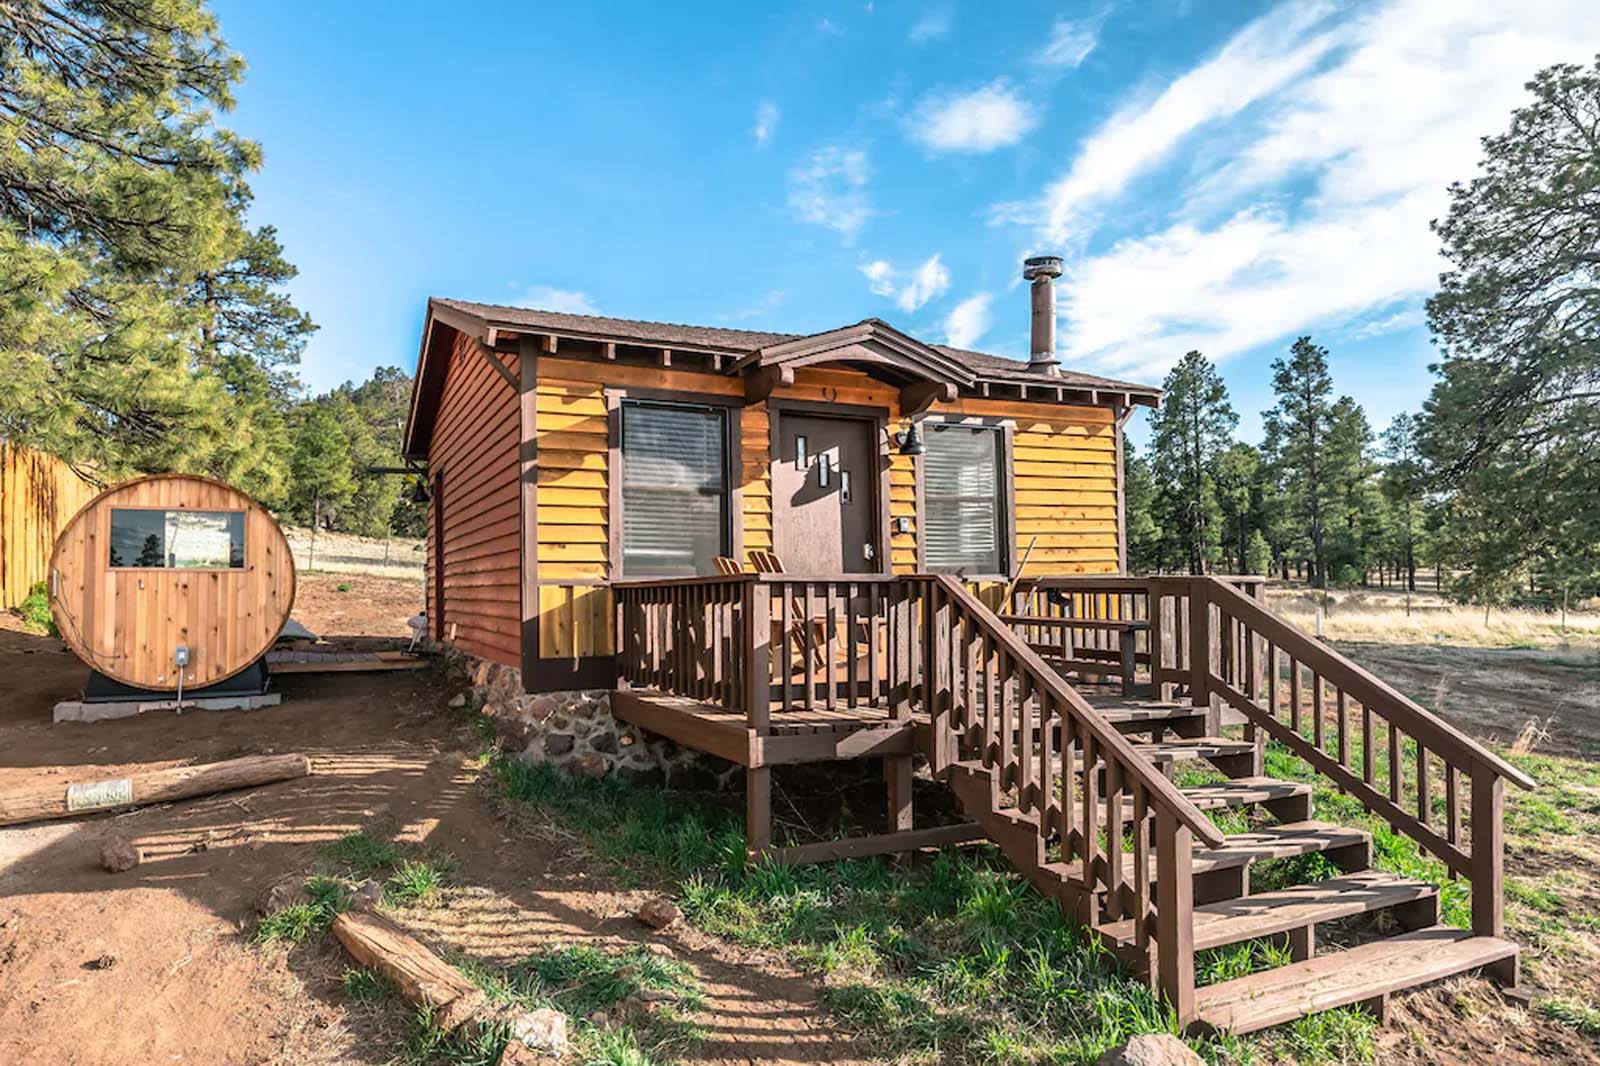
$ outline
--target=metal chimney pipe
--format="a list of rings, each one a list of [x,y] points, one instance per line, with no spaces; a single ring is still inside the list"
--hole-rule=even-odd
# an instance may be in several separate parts
[[[1055,353],[1056,341],[1056,305],[1053,281],[1063,273],[1063,260],[1057,256],[1036,256],[1025,259],[1022,278],[1031,282],[1031,345],[1029,369],[1038,373],[1056,375],[1060,373]]]

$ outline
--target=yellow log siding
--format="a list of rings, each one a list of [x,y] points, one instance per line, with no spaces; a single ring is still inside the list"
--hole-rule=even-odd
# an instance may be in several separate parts
[[[537,416],[540,655],[549,659],[611,654],[614,640],[612,600],[602,584],[609,575],[608,423],[604,391],[607,385],[734,397],[743,395],[743,381],[727,376],[670,369],[652,370],[545,356],[538,366]],[[1118,568],[1116,432],[1110,409],[967,400],[934,406],[932,416],[980,415],[1010,420],[1014,425],[1015,564],[1033,538],[1038,537],[1026,571],[1029,575],[1114,573]],[[729,430],[738,433],[742,531],[745,549],[771,548],[770,423],[766,405],[741,408]],[[772,398],[878,407],[889,410],[890,430],[899,428],[898,390],[851,370],[806,368],[797,371],[794,384],[777,388]],[[917,523],[913,459],[891,451],[889,478],[890,519],[907,518],[910,531],[890,535],[891,565],[897,574],[916,570]]]

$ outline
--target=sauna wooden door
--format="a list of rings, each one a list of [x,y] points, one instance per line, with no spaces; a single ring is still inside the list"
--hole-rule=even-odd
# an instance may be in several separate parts
[[[883,566],[878,494],[879,462],[875,423],[869,420],[793,413],[780,410],[772,477],[774,504],[774,544],[787,572],[802,575],[825,575],[882,572]]]

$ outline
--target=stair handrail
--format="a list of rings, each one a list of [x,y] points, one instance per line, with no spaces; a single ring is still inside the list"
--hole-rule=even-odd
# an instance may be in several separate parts
[[[1526,790],[1537,788],[1535,779],[1377,677],[1324,642],[1301,630],[1288,620],[1219,578],[1208,576],[1195,580],[1205,582],[1211,603],[1226,603],[1228,614],[1257,623],[1264,622],[1279,633],[1278,647],[1294,644],[1297,658],[1314,668],[1318,660],[1353,679],[1356,686],[1342,686],[1360,700],[1359,688],[1378,696],[1370,705],[1386,704],[1385,711],[1399,711],[1405,722],[1396,724],[1421,727],[1410,731],[1410,735],[1429,742],[1428,749],[1442,753],[1446,744],[1460,754]],[[1332,671],[1321,671],[1326,677]]]
[[[936,581],[968,613],[983,622],[991,637],[1016,662],[1027,667],[1032,683],[1047,690],[1052,698],[1071,710],[1093,735],[1097,744],[1116,755],[1119,761],[1143,788],[1209,848],[1225,845],[1225,836],[1153,763],[1139,755],[1130,741],[1101,715],[1018,635],[962,583],[950,575],[919,575],[919,579]]]

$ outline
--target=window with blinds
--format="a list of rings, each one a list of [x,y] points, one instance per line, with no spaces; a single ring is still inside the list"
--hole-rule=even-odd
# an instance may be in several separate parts
[[[622,512],[622,570],[627,577],[690,576],[714,573],[714,557],[729,554],[729,537],[726,414],[721,409],[643,402],[625,402],[621,408]]]
[[[929,571],[970,574],[1000,574],[1006,572],[1001,472],[1001,432],[995,429],[954,425],[929,425],[922,462],[924,512],[920,519],[925,564]]]

